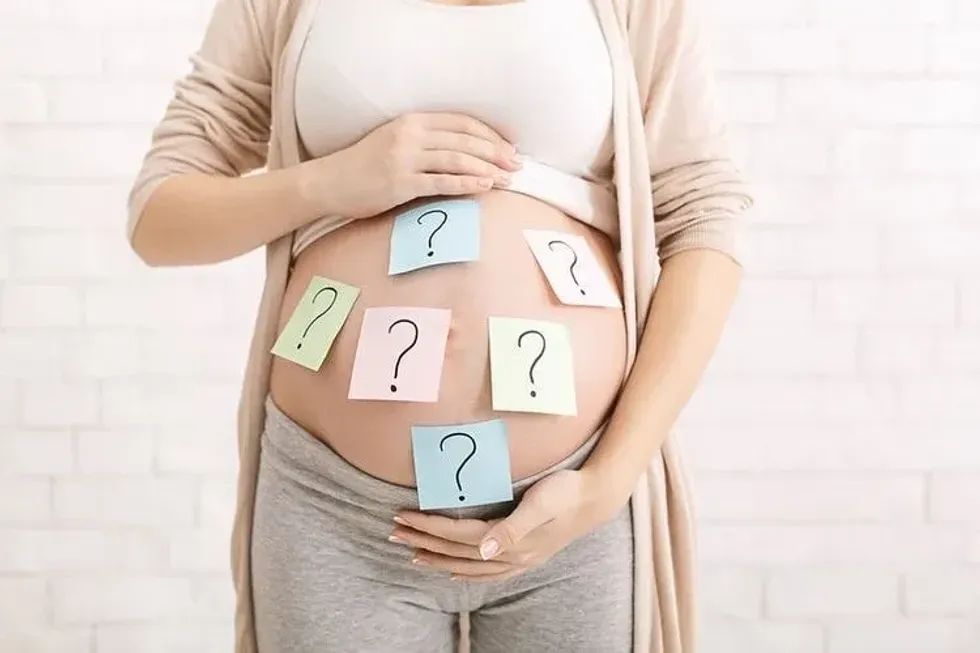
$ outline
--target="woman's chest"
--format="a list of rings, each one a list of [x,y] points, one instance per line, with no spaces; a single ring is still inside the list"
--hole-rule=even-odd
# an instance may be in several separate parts
[[[421,0],[320,0],[298,58],[294,98],[298,131],[307,151],[317,157],[346,147],[388,120],[406,113],[422,111],[457,111],[481,119],[516,143],[525,155],[572,174],[588,174],[606,149],[611,126],[613,92],[609,54],[591,0],[534,0],[498,5],[443,5]]]

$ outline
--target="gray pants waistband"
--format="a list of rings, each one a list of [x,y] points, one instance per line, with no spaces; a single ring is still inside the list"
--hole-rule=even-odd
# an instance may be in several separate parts
[[[326,495],[344,494],[354,503],[388,508],[393,513],[403,509],[418,509],[418,496],[416,488],[394,484],[370,475],[352,465],[322,441],[308,432],[279,409],[270,396],[266,401],[266,423],[263,438],[263,451],[271,449],[271,453],[288,461],[292,473],[303,476],[295,480],[309,487],[330,485],[332,489],[324,488]],[[512,485],[514,497],[512,501],[488,505],[432,511],[457,518],[492,519],[508,514],[526,490],[540,479],[559,470],[580,468],[591,453],[602,434],[603,428],[599,428],[574,452],[565,459],[534,475],[514,481]]]

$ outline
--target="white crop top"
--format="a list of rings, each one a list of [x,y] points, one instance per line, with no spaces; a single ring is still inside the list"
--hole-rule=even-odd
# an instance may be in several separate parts
[[[421,0],[321,0],[313,25],[302,48],[295,85],[296,121],[303,148],[312,156],[321,156],[348,147],[382,124],[403,114],[420,111],[454,111],[469,114],[510,137],[525,160],[524,169],[514,174],[510,190],[536,197],[613,236],[617,236],[615,202],[612,190],[597,182],[596,171],[610,163],[612,148],[612,74],[608,50],[590,0],[525,0],[499,5],[450,5]],[[326,231],[324,225],[337,220],[326,217],[301,229],[294,241],[294,255]]]

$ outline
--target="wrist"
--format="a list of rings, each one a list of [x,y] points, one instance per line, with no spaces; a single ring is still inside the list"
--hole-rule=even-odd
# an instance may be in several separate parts
[[[326,215],[343,214],[342,208],[341,190],[343,185],[339,181],[339,170],[335,154],[301,163],[293,168],[293,179],[294,189],[301,202],[312,214],[318,217]]]
[[[628,486],[622,482],[623,475],[612,470],[586,465],[579,470],[584,476],[584,485],[586,489],[586,500],[589,512],[594,515],[596,520],[601,522],[611,518],[624,506],[631,496],[633,489],[632,484]]]

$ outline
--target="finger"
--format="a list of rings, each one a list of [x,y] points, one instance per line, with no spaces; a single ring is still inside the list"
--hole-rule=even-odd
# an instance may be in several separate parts
[[[405,544],[416,548],[454,558],[477,560],[481,560],[478,550],[474,544],[463,544],[451,541],[412,529],[401,528],[395,530],[391,535]]]
[[[463,153],[489,163],[496,167],[500,173],[515,171],[520,167],[510,146],[506,144],[463,133],[444,131],[428,131],[423,137],[422,147],[426,150],[431,150]]]
[[[441,130],[466,134],[502,144],[508,147],[514,148],[504,136],[483,122],[465,114],[449,112],[429,112],[419,114],[424,126],[432,130]]]
[[[450,557],[420,550],[413,559],[414,563],[422,567],[442,571],[461,576],[482,576],[502,574],[514,571],[517,566],[497,561],[476,561]]]
[[[510,172],[478,157],[467,153],[450,150],[425,150],[418,154],[416,161],[419,172],[464,175],[483,178],[490,178],[496,181],[505,182],[510,178]]]
[[[394,542],[454,558],[468,559],[482,561],[478,548],[475,544],[464,544],[448,540],[409,528],[402,527],[395,530],[390,537]],[[521,554],[512,550],[495,557],[495,561],[513,564],[523,564],[523,558]],[[472,538],[476,541],[480,538]]]
[[[453,195],[468,195],[484,192],[494,187],[494,182],[493,178],[445,174],[419,174],[413,185],[416,196]]]
[[[475,545],[490,528],[490,524],[486,521],[474,519],[456,519],[437,514],[404,511],[399,513],[395,523],[413,530],[457,543]]]
[[[513,548],[530,533],[553,519],[551,512],[545,509],[545,503],[527,496],[526,500],[521,502],[509,516],[491,527],[480,543],[479,549],[482,559],[489,560]]]

